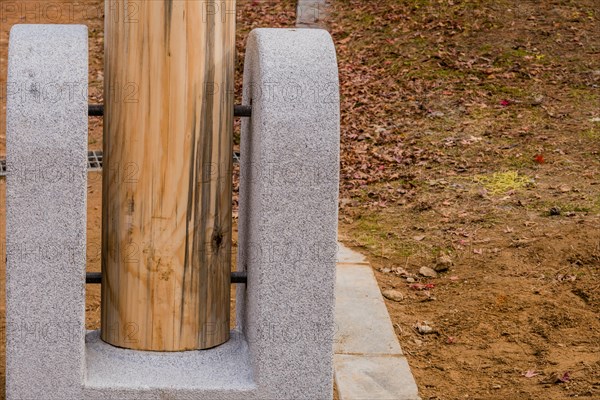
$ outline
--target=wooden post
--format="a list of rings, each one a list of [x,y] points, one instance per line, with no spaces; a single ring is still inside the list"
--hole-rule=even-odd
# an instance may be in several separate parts
[[[233,80],[235,49],[235,0],[220,1],[154,0],[107,0],[105,16],[105,91],[102,257],[103,270],[101,339],[116,346],[133,349],[160,351],[179,351],[215,347],[229,339],[232,180]]]

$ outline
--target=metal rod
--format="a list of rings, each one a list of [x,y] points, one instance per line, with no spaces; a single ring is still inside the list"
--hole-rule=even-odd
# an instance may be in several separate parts
[[[231,272],[231,284],[247,284],[247,276],[246,272]],[[86,284],[102,284],[102,274],[98,272],[86,272]]]
[[[234,108],[234,117],[251,117],[252,111],[252,106],[236,105]],[[104,104],[90,104],[88,107],[88,116],[104,116]]]
[[[87,273],[86,274],[86,284],[101,284],[102,278],[102,274],[98,272],[89,272]]]
[[[88,116],[103,116],[104,114],[104,105],[102,104],[89,104],[88,107]]]
[[[234,284],[247,284],[247,273],[245,272],[232,272],[231,275],[231,283]]]
[[[235,106],[234,107],[234,117],[251,117],[252,113],[252,108],[251,106],[237,105]]]

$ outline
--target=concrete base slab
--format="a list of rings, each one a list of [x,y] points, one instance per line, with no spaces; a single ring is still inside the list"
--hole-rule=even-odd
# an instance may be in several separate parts
[[[86,336],[86,372],[85,387],[92,389],[108,388],[113,389],[167,389],[175,387],[179,390],[224,390],[252,392],[256,387],[251,371],[251,360],[247,343],[239,332],[232,331],[230,340],[222,345],[205,351],[159,352],[138,351],[118,348],[104,342],[100,338],[99,331],[91,331]]]
[[[340,400],[415,400],[419,399],[417,386],[412,375],[407,361],[403,354],[378,285],[370,265],[362,255],[347,248],[340,244],[338,252],[338,262],[336,270],[336,308],[335,312],[336,330],[334,353],[334,374]]]

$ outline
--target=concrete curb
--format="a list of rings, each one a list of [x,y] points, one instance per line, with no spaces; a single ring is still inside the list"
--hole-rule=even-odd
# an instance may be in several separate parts
[[[336,330],[334,353],[334,374],[340,400],[364,400],[368,399],[387,400],[419,400],[418,388],[399,344],[378,285],[370,265],[363,256],[339,244],[338,261],[336,272],[336,308],[335,312]]]

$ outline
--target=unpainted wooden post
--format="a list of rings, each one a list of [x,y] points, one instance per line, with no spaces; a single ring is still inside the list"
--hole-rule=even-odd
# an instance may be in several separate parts
[[[233,96],[233,81],[235,46],[235,0],[217,1],[152,0],[124,1],[107,0],[105,14],[105,91],[102,256],[103,271],[102,298],[102,339],[112,345],[133,349],[160,351],[179,351],[215,347],[229,339],[231,237]]]

